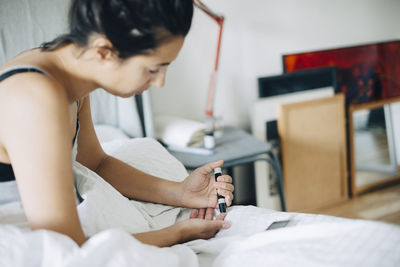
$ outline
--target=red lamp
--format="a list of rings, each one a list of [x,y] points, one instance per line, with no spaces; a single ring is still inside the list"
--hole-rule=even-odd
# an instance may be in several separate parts
[[[201,0],[193,0],[195,6],[201,10],[210,17],[217,23],[219,27],[219,31],[218,38],[216,54],[214,66],[212,73],[210,82],[209,87],[206,110],[205,111],[206,119],[214,124],[213,104],[214,100],[215,88],[218,69],[220,51],[222,35],[224,19],[224,16],[217,14],[210,9],[205,5],[203,4]]]

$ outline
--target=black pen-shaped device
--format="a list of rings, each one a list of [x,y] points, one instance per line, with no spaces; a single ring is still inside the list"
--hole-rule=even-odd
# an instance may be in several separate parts
[[[226,198],[217,193],[218,203],[220,212],[222,213],[226,213],[226,208],[227,210],[225,199]],[[222,175],[222,173],[221,168],[215,168],[214,171],[215,180],[217,183],[217,178]]]

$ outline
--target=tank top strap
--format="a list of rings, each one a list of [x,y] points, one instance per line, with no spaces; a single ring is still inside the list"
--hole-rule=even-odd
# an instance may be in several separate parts
[[[8,68],[0,72],[0,82],[12,76],[13,75],[20,73],[29,72],[35,72],[43,74],[49,77],[51,76],[48,73],[41,69],[37,67],[26,65],[20,65],[14,67]]]

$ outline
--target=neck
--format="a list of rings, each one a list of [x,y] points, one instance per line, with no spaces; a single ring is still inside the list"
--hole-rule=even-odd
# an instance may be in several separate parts
[[[81,50],[75,45],[71,44],[51,52],[54,57],[53,64],[51,71],[51,75],[55,77],[62,85],[66,89],[70,103],[74,102],[88,95],[92,91],[99,87],[92,78],[95,71],[88,61],[80,57]]]

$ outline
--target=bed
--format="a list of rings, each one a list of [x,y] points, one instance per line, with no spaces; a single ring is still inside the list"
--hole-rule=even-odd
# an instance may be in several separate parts
[[[31,231],[24,215],[21,203],[15,202],[0,206],[0,266],[167,266],[195,267],[200,266],[242,266],[246,264],[253,266],[400,266],[400,227],[386,223],[363,220],[353,220],[329,216],[298,213],[282,212],[250,206],[234,206],[229,208],[227,218],[232,224],[231,228],[219,231],[214,238],[207,240],[196,240],[167,248],[160,248],[143,244],[129,234],[162,228],[189,217],[188,209],[131,200],[127,199],[95,173],[76,162],[74,162],[74,175],[77,180],[77,189],[84,200],[78,207],[79,215],[85,234],[91,237],[82,247],[78,247],[68,236],[46,230]],[[180,181],[188,175],[183,165],[153,138],[128,138],[120,136],[115,139],[102,143],[104,150],[108,153],[141,170],[173,180]],[[287,227],[265,231],[274,221],[289,220]]]

